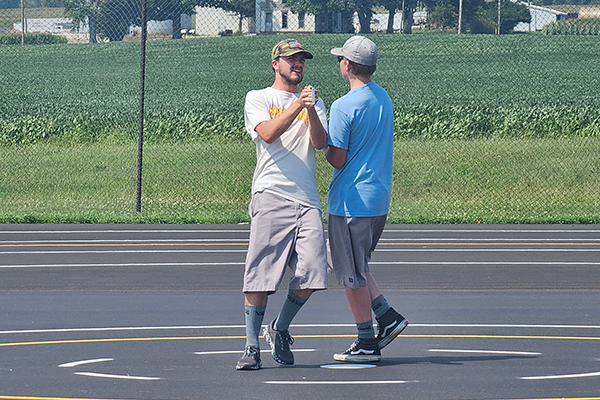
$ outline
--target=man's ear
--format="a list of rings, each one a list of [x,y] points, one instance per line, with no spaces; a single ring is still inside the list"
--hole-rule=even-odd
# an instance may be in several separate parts
[[[345,59],[342,66],[346,72],[351,72],[351,67],[350,62],[346,59]]]

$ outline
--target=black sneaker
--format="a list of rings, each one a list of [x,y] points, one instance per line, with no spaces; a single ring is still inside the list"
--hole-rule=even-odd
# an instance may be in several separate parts
[[[250,345],[246,347],[242,356],[238,361],[236,367],[237,370],[257,370],[261,368],[260,350],[255,346]]]
[[[381,317],[377,319],[379,329],[378,330],[377,340],[379,341],[379,348],[382,349],[390,343],[405,329],[409,322],[400,314],[390,307]]]
[[[379,348],[377,339],[361,339],[359,338],[353,342],[349,349],[341,353],[334,354],[334,360],[338,361],[355,362],[379,362],[381,359],[381,353]]]
[[[294,364],[294,356],[290,349],[290,345],[293,344],[294,340],[290,335],[288,330],[282,331],[275,330],[275,324],[276,320],[273,320],[270,324],[263,329],[263,334],[266,341],[269,345],[271,347],[273,359],[277,362],[284,365],[290,365]]]

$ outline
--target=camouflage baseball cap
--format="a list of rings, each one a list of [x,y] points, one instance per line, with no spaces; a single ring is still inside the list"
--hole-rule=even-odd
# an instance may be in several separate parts
[[[298,53],[304,53],[305,58],[312,59],[313,55],[309,52],[303,49],[303,47],[300,42],[294,39],[287,39],[281,41],[275,45],[272,51],[272,61],[279,57],[284,57],[291,56]]]

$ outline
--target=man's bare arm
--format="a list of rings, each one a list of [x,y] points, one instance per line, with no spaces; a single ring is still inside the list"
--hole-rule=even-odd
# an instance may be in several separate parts
[[[347,155],[347,150],[330,145],[325,152],[326,158],[329,163],[336,169],[341,169],[344,165],[346,161]]]

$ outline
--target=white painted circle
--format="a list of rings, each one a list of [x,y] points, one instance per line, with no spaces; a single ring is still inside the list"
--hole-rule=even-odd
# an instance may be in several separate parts
[[[374,368],[377,366],[373,364],[329,364],[327,365],[321,365],[321,368],[332,369],[359,369]]]

